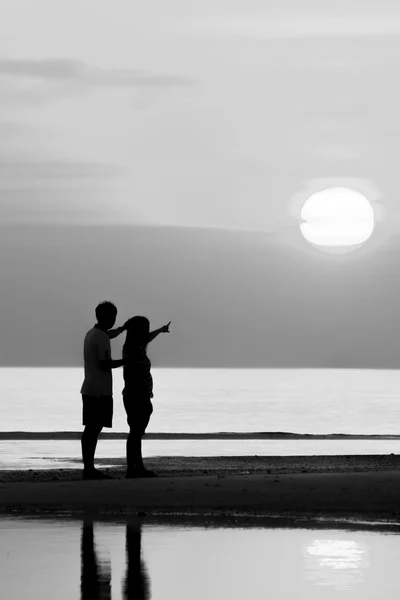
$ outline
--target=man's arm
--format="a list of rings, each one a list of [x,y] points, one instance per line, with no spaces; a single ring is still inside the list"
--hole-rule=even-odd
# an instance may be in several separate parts
[[[108,358],[110,359],[99,360],[100,369],[104,371],[108,371],[112,369],[120,367],[124,365],[124,359],[112,360],[114,359]]]
[[[103,371],[107,371],[124,365],[124,359],[114,360],[111,357],[111,348],[109,339],[104,338],[101,343],[98,347],[98,362],[99,368]]]
[[[162,327],[151,332],[150,332],[148,340],[148,344],[149,343],[153,340],[161,333],[170,333],[169,328],[171,321],[166,325],[162,326]]]
[[[123,326],[110,330],[107,332],[110,339],[114,339],[115,338],[125,331],[126,328],[126,324],[123,325]]]

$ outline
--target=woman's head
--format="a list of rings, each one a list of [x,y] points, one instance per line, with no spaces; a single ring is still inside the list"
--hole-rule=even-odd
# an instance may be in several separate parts
[[[146,348],[148,343],[150,330],[150,324],[149,320],[145,317],[141,316],[136,316],[128,320],[126,328],[127,332],[124,348],[125,351],[130,351],[131,349],[141,347]]]

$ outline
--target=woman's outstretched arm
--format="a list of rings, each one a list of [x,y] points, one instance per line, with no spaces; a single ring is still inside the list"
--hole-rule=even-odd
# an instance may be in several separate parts
[[[161,333],[170,333],[169,328],[171,321],[166,325],[162,326],[162,327],[151,332],[150,332],[148,340],[148,344],[149,343],[153,340]]]

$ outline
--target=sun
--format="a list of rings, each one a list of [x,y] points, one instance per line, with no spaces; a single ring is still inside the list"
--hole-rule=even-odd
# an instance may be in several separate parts
[[[307,241],[315,246],[327,249],[331,248],[339,250],[353,249],[365,243],[371,236],[374,230],[375,222],[374,210],[367,198],[359,192],[351,189],[337,187],[320,191],[308,197],[301,210],[301,215],[300,229],[302,234]]]

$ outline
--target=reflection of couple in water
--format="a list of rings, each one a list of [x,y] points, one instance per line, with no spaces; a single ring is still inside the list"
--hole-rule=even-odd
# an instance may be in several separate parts
[[[81,600],[111,600],[111,573],[110,564],[98,561],[95,545],[93,523],[93,519],[86,519],[83,524],[81,535]],[[126,528],[126,572],[122,590],[122,599],[149,600],[150,596],[150,582],[145,565],[141,556],[141,523],[127,523]]]
[[[125,385],[123,391],[123,401],[130,430],[126,446],[127,468],[126,477],[156,477],[155,473],[144,468],[142,456],[142,439],[152,414],[153,382],[151,372],[151,363],[147,355],[147,344],[161,333],[168,333],[170,323],[150,333],[150,323],[146,317],[136,316],[130,319],[121,327],[112,330],[116,320],[117,308],[110,302],[103,302],[95,308],[97,323],[87,332],[84,342],[84,381],[81,389],[83,404],[83,424],[85,428],[82,435],[82,455],[84,467],[83,479],[105,479],[110,477],[94,468],[94,457],[99,435],[103,427],[112,427],[113,408],[112,369],[122,366]],[[119,360],[112,360],[110,339],[116,337],[126,330],[126,338],[123,348],[123,358]]]

